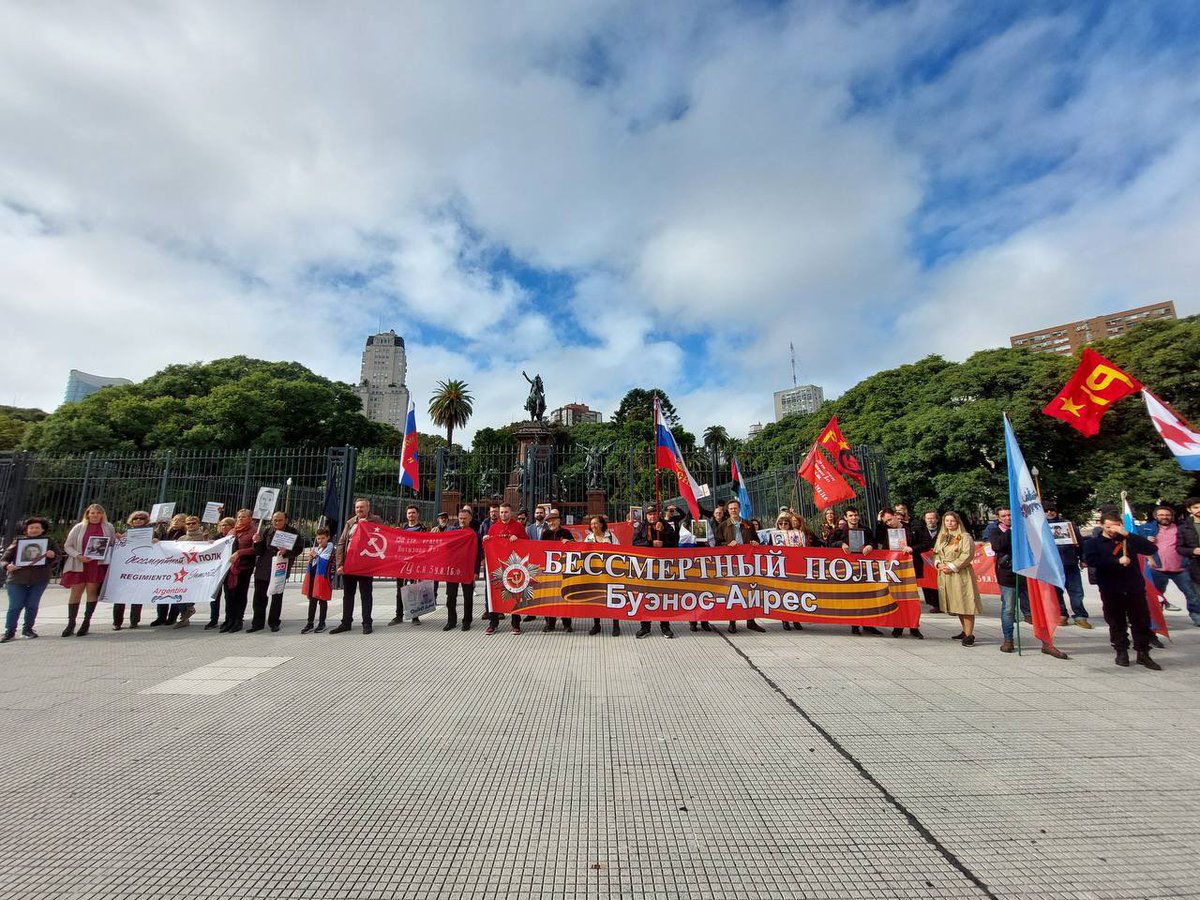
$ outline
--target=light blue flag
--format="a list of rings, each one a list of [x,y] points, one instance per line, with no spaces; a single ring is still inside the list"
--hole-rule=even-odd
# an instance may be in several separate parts
[[[1065,572],[1040,499],[1009,420],[1006,414],[1004,420],[1010,503],[1013,520],[1013,541],[1012,566],[1015,573],[1063,588],[1065,584]]]

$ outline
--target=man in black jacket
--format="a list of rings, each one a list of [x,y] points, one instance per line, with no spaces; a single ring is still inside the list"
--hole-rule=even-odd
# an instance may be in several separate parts
[[[670,523],[660,518],[656,508],[650,507],[645,510],[644,521],[634,528],[633,546],[664,548],[678,547],[678,533]],[[640,639],[649,636],[651,632],[651,621],[643,620],[635,637]],[[668,638],[675,638],[669,621],[663,620],[659,622],[661,633]]]
[[[574,541],[575,539],[571,532],[562,526],[560,510],[551,509],[546,517],[545,527],[541,531],[541,541],[553,541],[561,543]],[[554,631],[556,623],[556,617],[546,617],[545,632]],[[572,618],[562,617],[563,631],[572,632],[573,628]]]
[[[1084,559],[1089,566],[1094,568],[1096,582],[1100,592],[1104,617],[1109,627],[1111,644],[1116,652],[1115,665],[1129,667],[1130,632],[1137,663],[1155,671],[1162,667],[1150,657],[1151,627],[1144,582],[1137,555],[1152,556],[1156,546],[1146,538],[1125,531],[1120,513],[1104,512],[1101,517],[1101,532],[1084,543]]]
[[[268,594],[273,577],[274,559],[283,558],[287,559],[289,571],[291,563],[305,547],[296,529],[289,524],[287,515],[281,511],[273,514],[270,526],[255,539],[254,591],[252,605],[252,623],[247,633],[259,632],[268,624],[272,632],[280,631],[283,592],[275,593],[270,596],[270,608],[268,617]],[[289,549],[272,546],[276,533],[295,535],[294,541]]]

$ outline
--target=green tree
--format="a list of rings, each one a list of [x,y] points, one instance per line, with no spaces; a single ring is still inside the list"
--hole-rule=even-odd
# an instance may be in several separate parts
[[[720,425],[710,425],[703,433],[703,444],[706,449],[717,454],[719,458],[725,459],[730,446],[730,437],[725,427]]]
[[[657,397],[660,401],[665,421],[672,427],[679,424],[678,413],[665,391],[659,388],[633,388],[624,396],[612,418],[614,424],[623,425],[635,421],[652,421],[653,400]]]
[[[809,449],[829,417],[835,414],[851,444],[869,443],[883,450],[891,496],[917,507],[955,508],[973,516],[979,507],[992,508],[1007,502],[1007,476],[1001,415],[1007,410],[1029,465],[1039,467],[1044,494],[1057,500],[1064,513],[1082,517],[1102,503],[1117,502],[1123,488],[1144,507],[1162,497],[1176,502],[1200,491],[1200,477],[1182,471],[1153,428],[1138,397],[1123,400],[1106,414],[1100,434],[1089,439],[1041,411],[1075,370],[1080,360],[1008,348],[978,352],[960,364],[934,356],[872,375],[814,414],[790,416],[770,425],[746,444],[744,464],[753,471],[794,464]],[[1195,347],[1200,346],[1200,317],[1147,324],[1123,336],[1096,344],[1093,348],[1142,381],[1187,418],[1200,416],[1200,371],[1194,363]]]
[[[111,387],[61,408],[41,421],[32,424],[22,443],[28,449],[52,453],[76,453],[94,450],[124,450],[190,448],[240,449],[308,445],[351,444],[364,447],[397,444],[400,435],[394,428],[370,421],[362,414],[360,399],[348,385],[318,376],[299,363],[256,360],[245,357],[233,357],[208,363],[170,366],[138,384]]]
[[[429,413],[433,422],[437,425],[446,429],[447,434],[446,439],[447,445],[452,444],[452,436],[455,428],[465,426],[473,412],[473,400],[466,383],[460,380],[440,381],[429,404]]]

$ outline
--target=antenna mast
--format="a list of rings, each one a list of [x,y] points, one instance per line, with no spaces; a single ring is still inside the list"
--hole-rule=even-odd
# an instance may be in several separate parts
[[[790,341],[789,345],[791,358],[791,367],[793,383],[794,388],[798,386],[797,384],[796,365],[794,343]]]

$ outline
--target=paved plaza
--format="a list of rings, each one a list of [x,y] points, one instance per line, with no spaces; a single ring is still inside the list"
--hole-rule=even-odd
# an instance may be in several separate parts
[[[923,619],[926,640],[850,636],[844,628],[693,633],[677,625],[678,639],[619,637],[553,633],[532,622],[523,635],[443,632],[441,611],[418,626],[385,627],[394,605],[379,601],[374,635],[299,635],[304,617],[293,586],[286,601],[283,633],[219,635],[199,627],[112,632],[109,609],[101,606],[89,637],[61,639],[64,591],[48,591],[37,639],[1,646],[0,749],[9,773],[0,814],[1,898],[590,898],[1200,897],[1200,633],[1182,613],[1167,614],[1176,639],[1156,655],[1166,671],[1115,668],[1094,595],[1095,630],[1060,629],[1070,660],[1000,654],[997,600],[986,600],[978,647],[966,649],[947,639],[958,626],[944,615]]]

